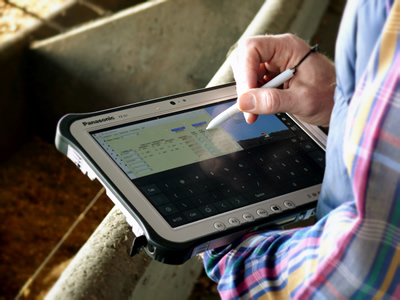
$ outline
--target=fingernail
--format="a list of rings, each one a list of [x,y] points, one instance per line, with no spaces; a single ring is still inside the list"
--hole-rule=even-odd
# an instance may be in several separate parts
[[[239,100],[238,103],[241,110],[246,111],[250,111],[254,109],[255,107],[255,100],[254,96],[250,93],[245,93],[240,96],[238,100]]]

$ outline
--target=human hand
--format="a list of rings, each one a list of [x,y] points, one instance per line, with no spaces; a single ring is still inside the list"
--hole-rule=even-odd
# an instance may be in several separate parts
[[[313,53],[298,67],[294,77],[284,83],[283,89],[268,88],[258,89],[260,80],[269,80],[287,69],[293,68],[304,56],[310,50],[310,46],[298,37],[290,34],[252,37],[239,43],[236,55],[231,62],[237,86],[239,108],[244,112],[248,123],[255,122],[259,114],[272,114],[280,112],[287,112],[293,114],[300,119],[308,123],[320,126],[328,126],[333,105],[333,97],[336,79],[334,65],[326,57],[319,53]]]

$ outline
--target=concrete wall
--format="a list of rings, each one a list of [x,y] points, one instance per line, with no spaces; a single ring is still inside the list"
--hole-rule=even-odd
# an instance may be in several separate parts
[[[33,70],[27,66],[29,66],[28,54],[30,41],[41,40],[59,34],[58,30],[48,26],[42,21],[36,20],[30,27],[17,32],[10,40],[0,43],[0,137],[0,162],[7,159],[10,154],[21,146],[32,133],[34,121],[31,114],[35,108],[35,104],[32,100],[30,91],[28,89],[29,79],[27,75]],[[105,14],[109,14],[116,11],[144,2],[144,0],[117,0],[113,1],[103,0],[92,0],[89,2],[94,4],[96,10],[81,4],[74,0],[68,0],[58,9],[45,19],[55,23],[66,31],[71,28],[98,18]],[[100,7],[104,9],[97,9]]]
[[[0,137],[0,162],[6,159],[10,153],[16,149],[25,142],[25,139],[28,135],[28,109],[26,99],[27,94],[24,88],[24,79],[22,75],[24,72],[25,66],[23,58],[24,48],[18,44],[10,51],[3,50],[0,46]]]
[[[263,0],[252,0],[244,2],[240,0],[225,0],[221,1],[207,0],[173,0],[169,1],[151,1],[126,10],[72,31],[44,41],[33,43],[30,69],[32,88],[31,99],[35,104],[37,114],[42,118],[37,131],[53,136],[56,121],[64,114],[71,112],[83,112],[92,111],[204,87],[225,59],[230,46],[236,42],[263,3]]]

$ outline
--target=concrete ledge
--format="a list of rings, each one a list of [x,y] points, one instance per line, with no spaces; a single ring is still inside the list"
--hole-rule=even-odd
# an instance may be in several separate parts
[[[202,269],[202,263],[196,256],[181,266],[173,266],[164,264],[151,260],[144,251],[133,257],[129,256],[130,248],[134,237],[130,227],[126,222],[124,215],[115,207],[114,207],[100,225],[87,242],[80,250],[76,256],[47,295],[46,299],[156,299],[171,300],[188,298]]]
[[[47,299],[128,299],[132,293],[139,279],[139,274],[143,274],[147,266],[151,260],[143,253],[130,259],[119,259],[129,257],[130,246],[133,238],[133,234],[122,213],[115,206],[87,242],[72,261],[68,267],[63,273],[55,287],[47,294]]]
[[[126,254],[127,248],[125,235],[131,243],[131,235],[126,232],[130,228],[123,224],[123,216],[118,214],[118,210],[114,208],[66,270],[45,299],[57,299],[72,295],[74,299],[83,299],[90,295],[95,299],[140,299],[186,299],[202,267],[196,258],[190,260],[183,266],[166,266],[154,261],[147,262],[143,265],[142,260],[146,259],[143,253],[132,259]],[[268,0],[260,10],[241,38],[255,34],[287,32],[293,23],[298,21],[298,12],[307,7],[307,11],[318,6],[318,11],[321,17],[325,10],[321,6],[323,2],[326,10],[329,1],[312,0],[308,1],[294,0],[289,3],[284,0]],[[209,84],[224,83],[233,79],[228,64],[224,63]],[[313,32],[306,31],[310,38],[315,33],[320,19],[314,18]],[[141,276],[138,283],[135,271],[139,267],[143,267],[147,269]],[[98,241],[114,247],[103,247],[100,252],[94,241]],[[288,18],[282,23],[281,19],[283,10]],[[117,265],[116,271],[113,266],[109,271],[110,260]],[[274,24],[283,24],[287,24],[277,30]],[[303,6],[307,3],[312,3],[312,7]],[[127,292],[122,295],[119,291],[123,289]],[[107,234],[112,231],[118,231],[113,235]],[[96,264],[96,272],[91,266]],[[295,9],[290,15],[290,8]],[[117,216],[118,222],[114,223]],[[116,276],[112,272],[117,272]],[[102,288],[98,290],[100,284]]]

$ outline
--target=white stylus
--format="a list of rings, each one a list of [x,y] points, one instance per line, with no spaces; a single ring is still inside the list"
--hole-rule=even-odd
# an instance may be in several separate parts
[[[239,108],[237,103],[236,103],[218,115],[213,119],[210,122],[206,128],[206,130],[212,129],[220,125],[237,114],[241,112]],[[288,80],[293,77],[294,73],[296,72],[296,68],[291,68],[293,69],[288,69],[283,72],[262,86],[260,87],[263,88],[275,88],[281,85]]]
[[[292,78],[295,73],[297,68],[311,53],[319,51],[319,47],[316,43],[310,50],[298,63],[297,65],[290,69],[286,70],[262,86],[260,88],[275,88],[279,86],[291,78]],[[236,103],[218,115],[213,119],[210,122],[206,128],[206,130],[212,129],[220,125],[240,112],[238,105]]]

